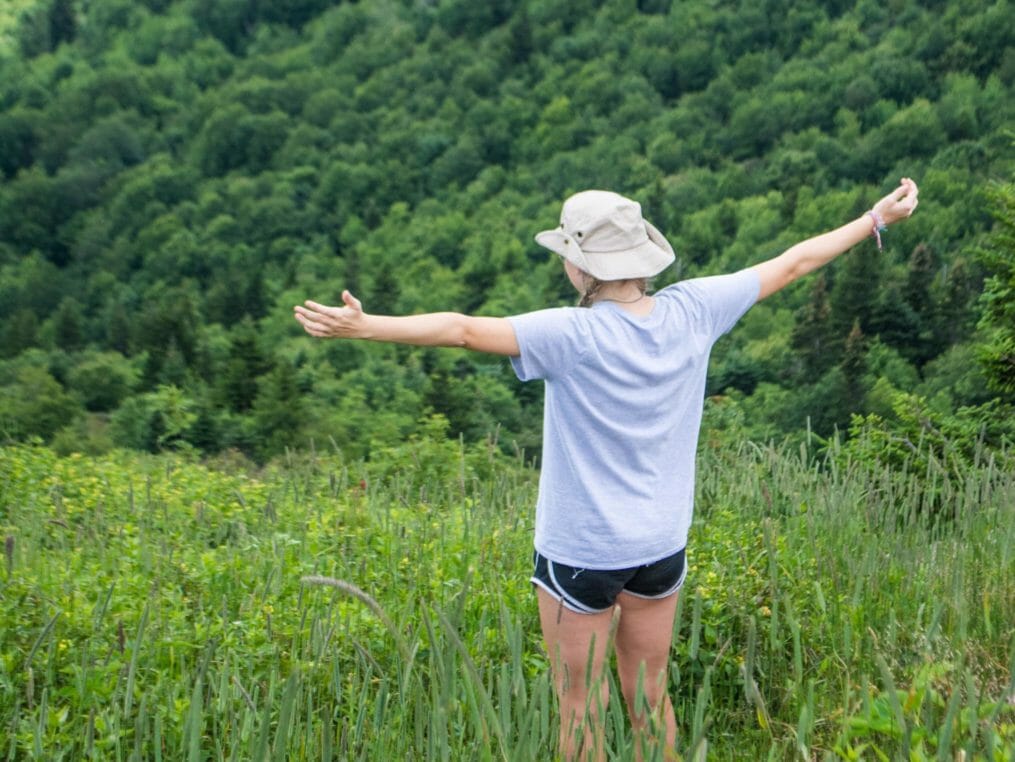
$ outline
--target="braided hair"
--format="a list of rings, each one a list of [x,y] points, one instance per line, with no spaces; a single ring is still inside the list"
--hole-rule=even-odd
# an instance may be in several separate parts
[[[587,273],[583,273],[583,278],[584,290],[581,296],[578,307],[591,307],[595,301],[595,298],[607,282],[616,282],[614,281],[603,281]],[[627,279],[627,282],[633,283],[643,296],[647,292],[649,285],[649,278],[637,278],[635,279]]]

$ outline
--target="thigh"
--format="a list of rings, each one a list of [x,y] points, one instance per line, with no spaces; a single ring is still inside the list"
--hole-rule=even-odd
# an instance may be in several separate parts
[[[565,606],[541,587],[537,587],[540,617],[544,640],[551,663],[558,690],[564,693],[571,692],[582,694],[601,677],[614,616],[613,609],[594,614],[578,613]]]
[[[663,598],[649,599],[622,591],[617,600],[621,612],[615,643],[618,660],[618,671],[626,691],[632,689],[642,663],[645,665],[646,683],[658,681],[660,673],[666,672],[672,640],[674,619],[679,592],[675,592]]]

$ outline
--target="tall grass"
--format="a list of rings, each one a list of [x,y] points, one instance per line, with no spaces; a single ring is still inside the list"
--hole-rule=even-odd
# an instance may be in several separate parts
[[[0,450],[0,526],[10,550],[0,588],[0,759],[221,760],[546,759],[556,747],[555,703],[528,579],[535,478],[531,471],[483,452],[419,441],[369,464],[348,464],[331,455],[302,454],[257,475],[197,464],[182,457],[117,454],[99,459],[59,458],[41,447]],[[1015,619],[1015,474],[987,459],[965,472],[899,474],[841,457],[747,445],[702,451],[698,511],[689,551],[690,571],[678,610],[671,676],[684,758],[735,759],[1009,759],[1015,749],[1011,624]],[[606,714],[611,759],[632,759],[629,728],[614,684]]]

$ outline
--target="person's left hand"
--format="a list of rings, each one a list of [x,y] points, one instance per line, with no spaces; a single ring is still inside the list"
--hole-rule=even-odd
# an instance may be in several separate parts
[[[308,300],[301,306],[294,306],[294,316],[308,334],[320,338],[360,338],[365,316],[361,302],[345,289],[341,294],[345,307],[335,307],[324,305]]]
[[[911,216],[917,205],[918,189],[915,182],[909,178],[902,178],[898,187],[892,192],[877,202],[873,208],[874,213],[879,215],[884,224],[888,225]]]

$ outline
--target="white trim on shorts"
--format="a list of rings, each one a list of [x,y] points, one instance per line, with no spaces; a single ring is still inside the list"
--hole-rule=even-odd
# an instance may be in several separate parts
[[[544,590],[564,606],[570,610],[580,614],[600,614],[611,610],[615,606],[611,606],[601,609],[596,609],[586,606],[576,599],[566,593],[566,592],[557,580],[553,568],[553,563],[550,559],[543,556],[546,560],[548,572],[551,582],[558,587],[558,591],[549,587],[541,580],[534,576],[530,577],[530,581]]]
[[[675,585],[668,590],[660,594],[650,596],[633,592],[627,589],[622,589],[618,595],[621,593],[630,595],[637,598],[647,600],[660,600],[670,596],[677,592],[683,586],[687,573],[686,553],[681,575]]]

